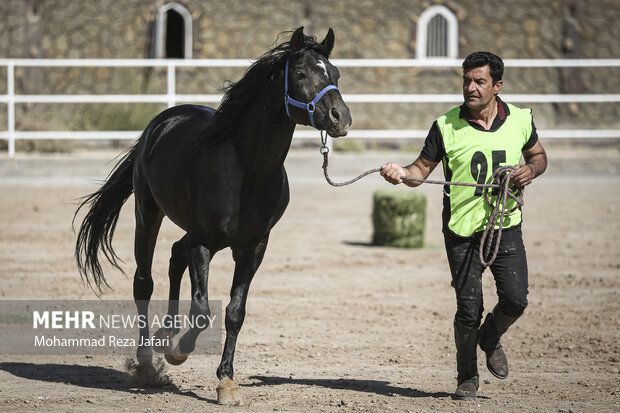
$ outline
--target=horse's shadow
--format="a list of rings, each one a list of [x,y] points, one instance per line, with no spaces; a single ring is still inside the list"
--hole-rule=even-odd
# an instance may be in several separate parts
[[[217,401],[197,395],[194,391],[181,390],[175,384],[168,384],[162,387],[139,387],[134,384],[134,377],[130,374],[116,369],[97,366],[91,366],[48,363],[42,364],[19,362],[0,362],[0,369],[15,376],[27,379],[56,383],[63,383],[87,388],[122,391],[135,394],[145,394],[172,393],[185,396],[212,403]]]
[[[126,372],[107,367],[60,364],[50,363],[42,364],[19,362],[0,362],[0,370],[25,379],[57,383],[63,383],[87,388],[122,391],[134,394],[147,394],[172,393],[193,398],[215,404],[216,400],[205,398],[192,391],[181,390],[175,384],[170,384],[163,387],[149,387],[145,388],[137,387],[132,383],[132,375]],[[254,375],[248,378],[258,382],[247,384],[241,384],[242,387],[250,387],[271,386],[291,384],[296,385],[315,386],[338,390],[349,390],[359,392],[374,393],[378,395],[417,398],[427,397],[438,398],[450,397],[451,393],[441,392],[428,392],[412,388],[407,388],[390,385],[388,381],[348,379],[287,378],[283,377]]]
[[[325,379],[303,378],[268,377],[266,376],[251,376],[248,378],[259,381],[255,383],[242,385],[246,387],[271,386],[276,385],[291,384],[323,387],[336,390],[350,390],[359,392],[374,393],[378,395],[407,397],[416,398],[429,397],[436,398],[451,397],[452,394],[444,392],[427,392],[417,389],[400,387],[391,385],[389,381],[349,379]]]

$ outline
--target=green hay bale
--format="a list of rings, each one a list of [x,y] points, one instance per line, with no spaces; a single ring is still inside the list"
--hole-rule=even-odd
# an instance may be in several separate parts
[[[424,244],[426,209],[426,195],[411,189],[407,190],[379,190],[374,193],[372,218],[374,231],[373,236],[373,245],[407,248],[422,248]]]

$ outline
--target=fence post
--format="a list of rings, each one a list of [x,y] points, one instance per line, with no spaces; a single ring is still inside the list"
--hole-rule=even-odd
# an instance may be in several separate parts
[[[175,103],[176,85],[176,65],[168,61],[167,68],[167,93],[168,101],[167,103],[169,107],[175,106],[176,102]]]
[[[13,158],[15,154],[15,114],[14,81],[14,62],[9,62],[7,66],[7,101],[8,115],[7,122],[8,144],[8,154],[10,158]]]

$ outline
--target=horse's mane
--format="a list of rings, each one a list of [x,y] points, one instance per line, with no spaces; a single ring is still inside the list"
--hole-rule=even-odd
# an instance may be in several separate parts
[[[231,139],[234,135],[242,117],[252,103],[263,90],[266,84],[277,79],[283,71],[286,59],[309,49],[315,50],[324,56],[328,56],[322,44],[318,43],[315,37],[304,35],[304,42],[302,47],[292,52],[289,41],[282,42],[265,53],[248,68],[241,79],[237,82],[227,81],[227,85],[223,88],[224,96],[212,120],[213,124],[209,131],[209,136],[202,142],[209,147]],[[286,36],[290,37],[291,32],[283,32],[278,37]]]

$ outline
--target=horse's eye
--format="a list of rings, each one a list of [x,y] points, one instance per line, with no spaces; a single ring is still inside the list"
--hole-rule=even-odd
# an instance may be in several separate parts
[[[305,73],[301,72],[302,71],[298,71],[294,73],[294,74],[297,80],[301,80],[305,78],[307,78],[306,77]]]

